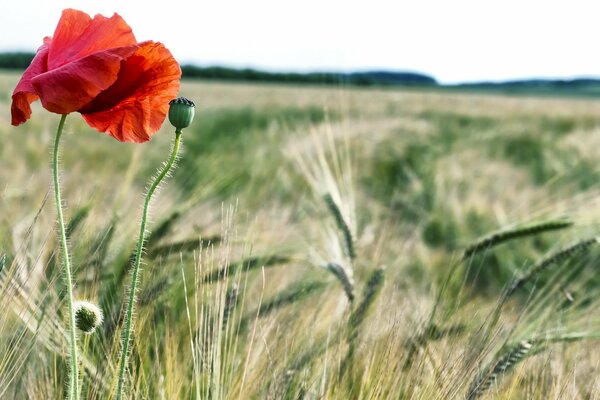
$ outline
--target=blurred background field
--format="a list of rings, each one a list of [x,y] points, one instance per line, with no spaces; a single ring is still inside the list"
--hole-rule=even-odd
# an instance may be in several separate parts
[[[178,167],[154,201],[139,302],[131,381],[135,399],[215,398],[298,399],[465,398],[480,374],[511,344],[547,335],[543,350],[515,363],[482,395],[501,399],[600,398],[598,337],[600,329],[597,311],[600,286],[594,272],[600,255],[593,250],[567,260],[522,293],[499,306],[503,288],[538,261],[571,244],[596,235],[599,208],[600,100],[565,97],[450,92],[433,88],[369,88],[235,83],[183,80],[181,94],[196,102],[197,118],[184,133],[184,148]],[[5,350],[0,357],[0,398],[61,398],[66,345],[60,274],[55,258],[54,209],[49,191],[51,144],[59,118],[35,104],[31,121],[18,128],[9,126],[10,94],[20,75],[4,71],[0,77],[0,159],[0,256],[6,256],[0,276],[0,343]],[[62,183],[76,278],[76,298],[98,301],[107,318],[101,331],[84,339],[85,399],[109,399],[117,360],[121,310],[146,182],[166,157],[173,134],[167,123],[148,144],[125,145],[90,129],[79,115],[69,115],[61,151]],[[465,247],[489,233],[529,223],[567,218],[575,224],[568,229],[523,238],[460,261]],[[335,207],[349,227],[356,256],[350,258]],[[343,267],[341,279],[332,264]]]

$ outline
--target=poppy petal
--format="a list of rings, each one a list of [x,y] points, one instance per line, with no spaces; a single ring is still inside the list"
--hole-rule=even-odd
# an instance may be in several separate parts
[[[80,111],[87,123],[98,130],[109,134],[119,141],[140,143],[150,140],[151,135],[155,133],[163,123],[169,108],[168,102],[177,96],[180,83],[181,69],[169,50],[165,48],[163,44],[149,41],[140,43],[140,48],[122,64],[118,78],[112,86],[100,94],[89,104]]]
[[[52,43],[49,50],[48,63],[48,69],[54,69],[71,62],[104,50],[136,44],[136,40],[129,25],[116,12],[112,17],[108,18],[99,14],[92,18],[84,12],[72,9],[65,9],[62,14],[54,34]]]
[[[11,110],[11,123],[15,126],[22,124],[30,118],[31,114],[31,109],[30,104],[39,98],[30,81],[35,77],[47,71],[48,45],[46,42],[38,50],[31,63],[24,73],[13,92]]]
[[[31,84],[41,100],[43,106],[49,111],[61,114],[66,114],[80,109],[90,102],[100,93],[112,85],[117,79],[122,62],[134,54],[138,47],[137,45],[116,48],[96,53],[31,78]]]

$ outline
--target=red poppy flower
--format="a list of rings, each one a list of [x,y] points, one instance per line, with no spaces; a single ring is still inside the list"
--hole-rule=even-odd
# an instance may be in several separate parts
[[[92,128],[107,133],[122,142],[145,142],[160,128],[167,114],[170,100],[176,97],[180,85],[181,70],[177,62],[163,44],[150,41],[138,43],[127,23],[117,13],[109,18],[97,14],[93,19],[85,13],[77,10],[65,9],[52,38],[47,37],[13,92],[11,110],[13,126],[20,125],[30,118],[32,102],[40,98],[43,107],[54,113],[65,114],[78,111]]]

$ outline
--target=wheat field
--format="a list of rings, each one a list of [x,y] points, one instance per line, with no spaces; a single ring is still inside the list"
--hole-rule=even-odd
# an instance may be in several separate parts
[[[130,399],[600,399],[600,313],[598,222],[600,215],[600,100],[475,94],[431,90],[369,89],[184,81],[180,93],[196,102],[196,120],[183,134],[183,151],[176,170],[152,202],[149,236],[145,248],[128,385]],[[4,72],[0,77],[0,158],[0,348],[0,399],[61,399],[65,390],[68,341],[51,184],[50,151],[59,117],[35,105],[31,121],[17,128],[10,126],[10,95],[20,75]],[[82,399],[112,399],[114,394],[124,302],[144,194],[148,180],[167,157],[173,133],[167,123],[146,145],[122,144],[89,128],[79,115],[69,115],[61,149],[61,179],[76,288],[74,297],[99,304],[106,318],[99,330],[80,339]]]

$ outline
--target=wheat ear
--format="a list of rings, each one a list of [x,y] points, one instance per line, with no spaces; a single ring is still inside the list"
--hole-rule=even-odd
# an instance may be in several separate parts
[[[497,232],[481,239],[467,247],[464,252],[463,259],[468,258],[478,253],[492,248],[514,239],[541,234],[546,232],[564,229],[572,226],[573,222],[566,219],[562,219],[558,220],[551,220],[534,223]]]

